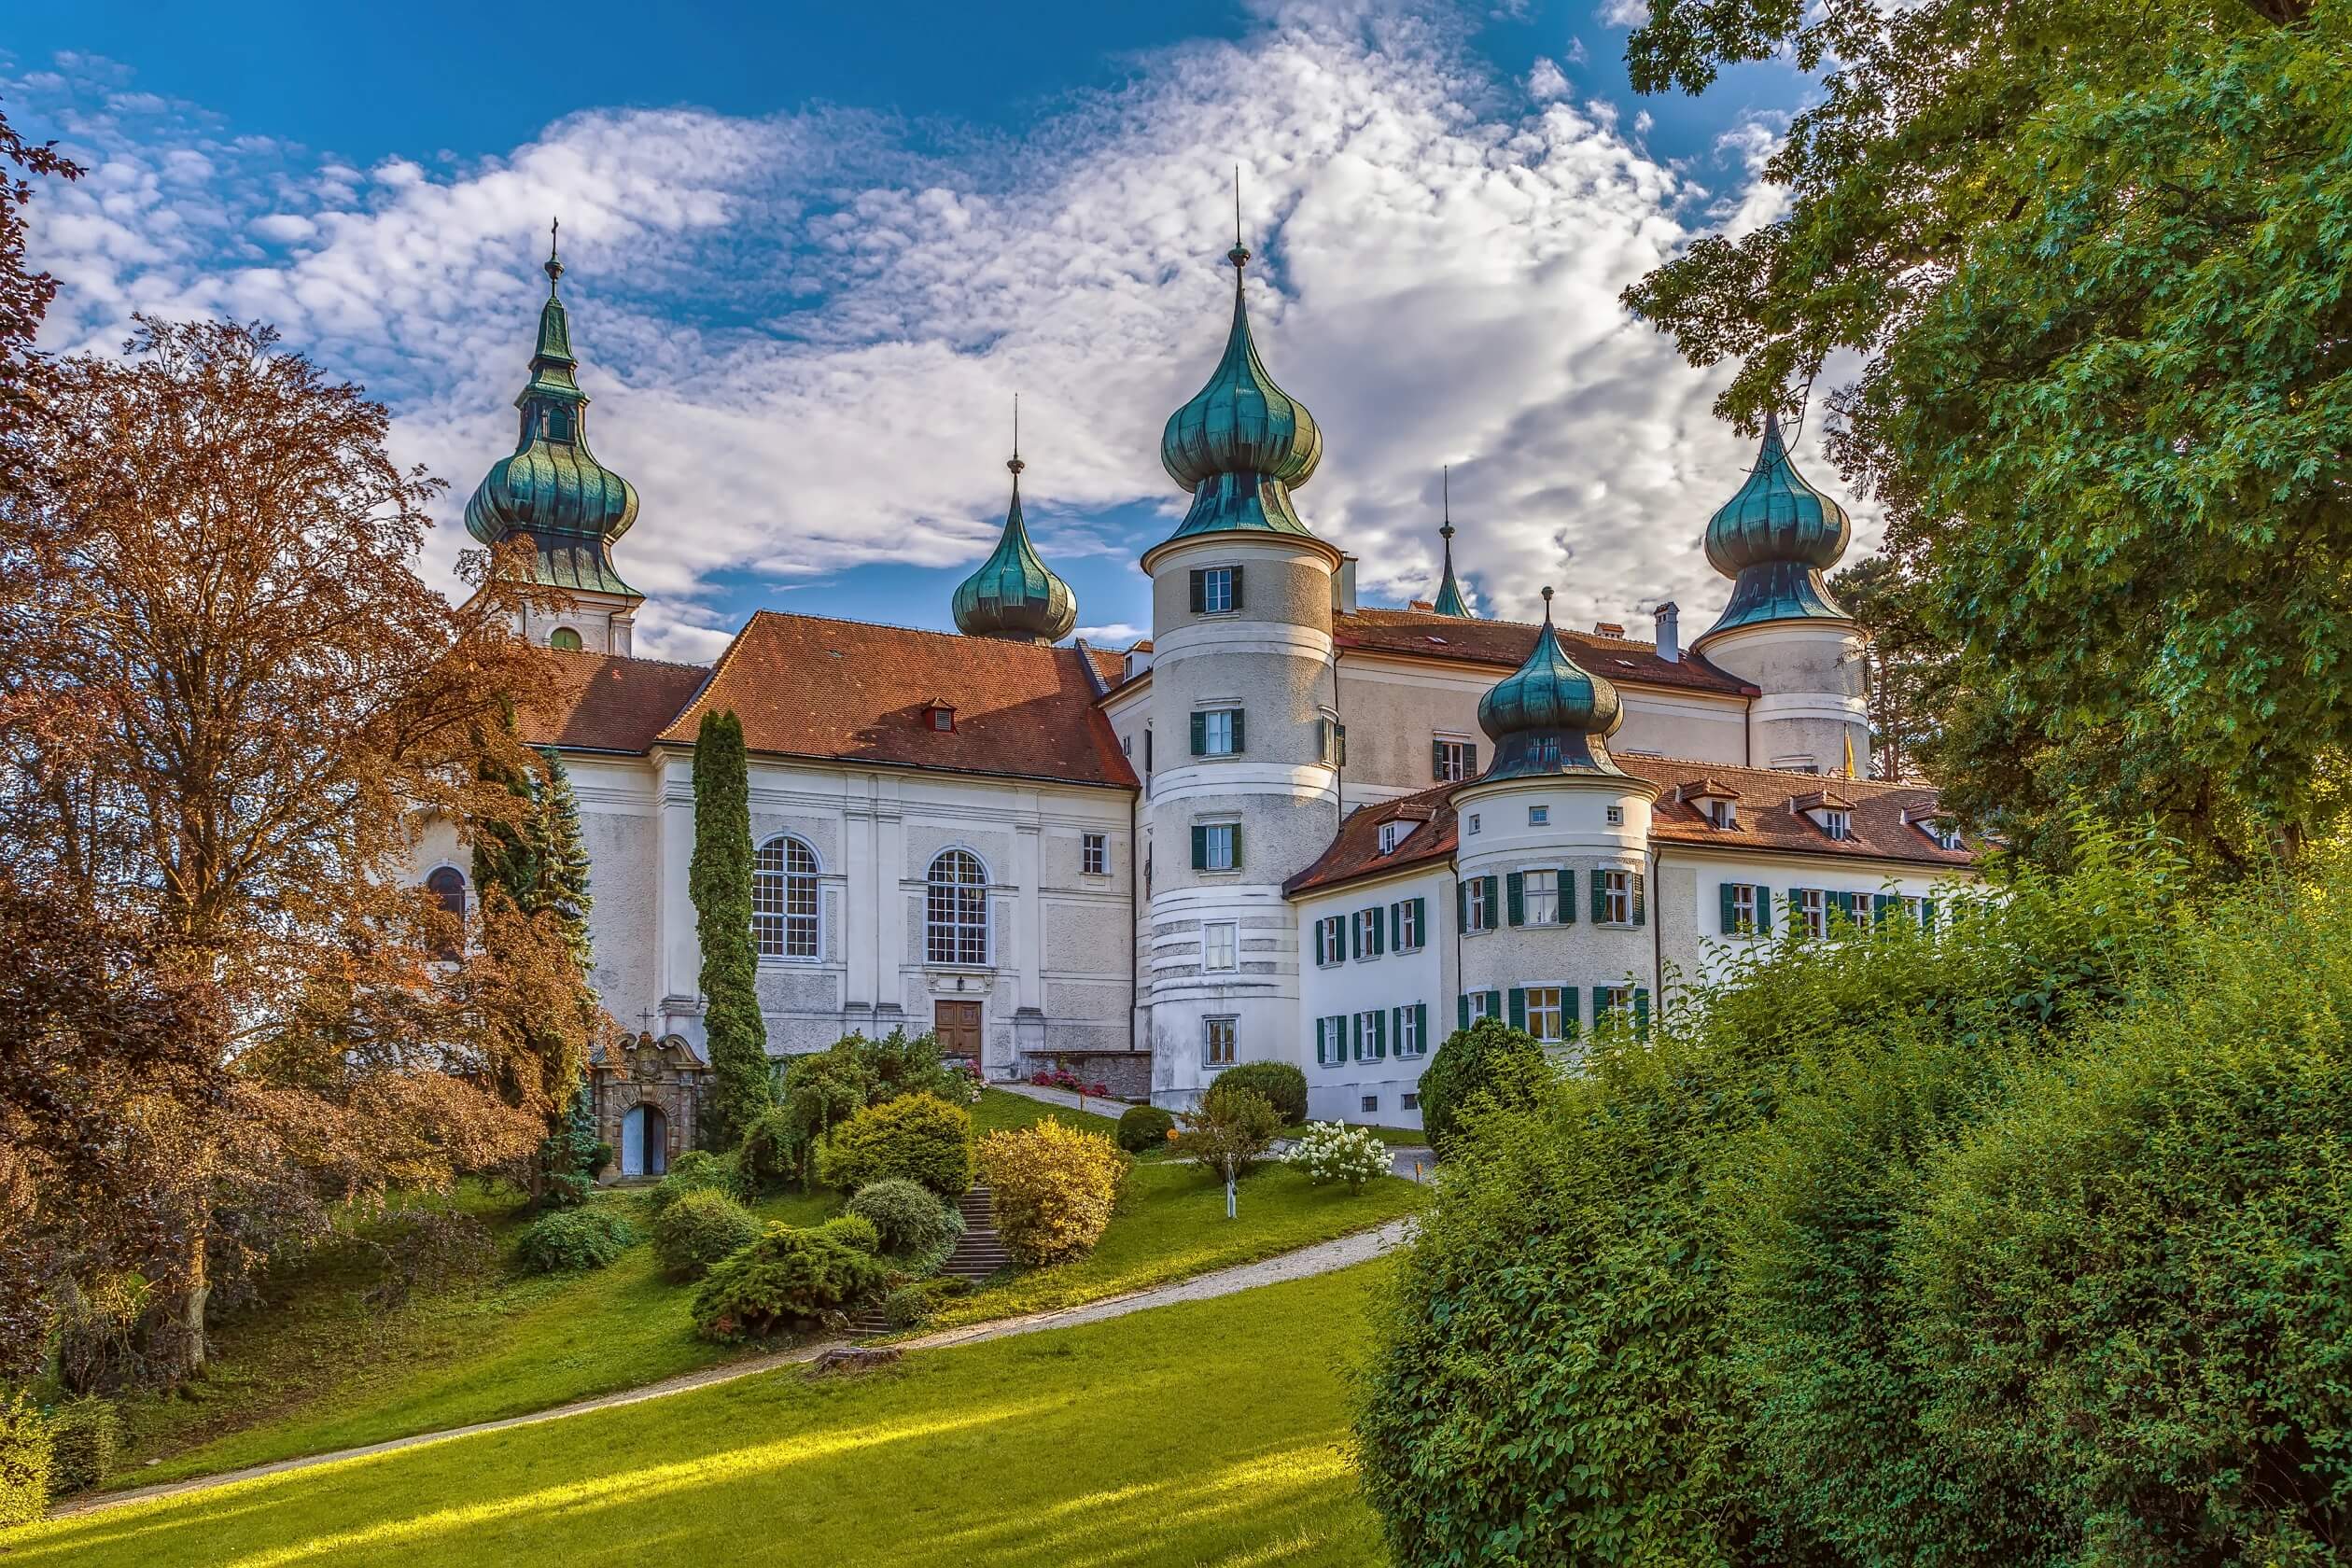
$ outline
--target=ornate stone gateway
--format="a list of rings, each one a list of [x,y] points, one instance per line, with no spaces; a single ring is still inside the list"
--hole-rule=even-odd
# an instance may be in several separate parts
[[[683,1037],[672,1034],[657,1042],[649,1033],[625,1037],[616,1053],[600,1052],[594,1065],[595,1105],[600,1140],[611,1147],[615,1155],[603,1173],[604,1182],[662,1176],[677,1155],[697,1145],[703,1099],[710,1071]]]

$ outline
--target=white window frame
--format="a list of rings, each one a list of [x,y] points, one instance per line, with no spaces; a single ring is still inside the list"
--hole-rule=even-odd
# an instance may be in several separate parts
[[[752,922],[756,956],[761,961],[819,962],[822,954],[822,921],[821,864],[811,844],[792,833],[777,833],[763,841],[755,851],[752,883]]]
[[[1541,1043],[1564,1043],[1564,987],[1555,986],[1531,987],[1521,987],[1527,1033]],[[1539,1001],[1539,997],[1550,998],[1548,1006]]]
[[[1376,905],[1371,908],[1356,911],[1352,917],[1353,950],[1367,959],[1379,957],[1385,946],[1384,907]]]
[[[1474,1024],[1483,1018],[1501,1015],[1487,1012],[1488,991],[1484,988],[1468,990],[1463,993],[1466,1000],[1466,1010],[1469,1022]]]
[[[1359,1063],[1369,1063],[1383,1060],[1387,1057],[1386,1035],[1387,1008],[1378,1008],[1359,1011],[1351,1015],[1351,1050],[1354,1060]],[[1379,1057],[1369,1054],[1377,1047],[1380,1050]]]
[[[1467,740],[1438,735],[1432,737],[1443,760],[1438,770],[1437,782],[1462,782],[1467,779],[1467,760],[1469,744]]]
[[[1343,964],[1347,958],[1347,917],[1343,914],[1317,917],[1319,956],[1317,959],[1318,967],[1330,968]]]
[[[1624,985],[1597,987],[1601,1002],[1596,1006],[1594,1022],[1597,1027],[1603,1019],[1622,1015],[1630,1016],[1634,1005],[1635,987]]]
[[[1085,832],[1081,834],[1082,875],[1108,875],[1108,836],[1106,833]]]
[[[1466,909],[1470,917],[1466,930],[1472,933],[1484,933],[1495,930],[1494,911],[1486,907],[1485,889],[1486,885],[1484,876],[1473,876],[1465,880]]]
[[[1237,869],[1233,863],[1235,840],[1238,831],[1238,822],[1200,823],[1205,831],[1203,874],[1229,873]],[[1219,863],[1219,846],[1223,847],[1223,863]]]
[[[1623,825],[1624,819],[1624,807],[1618,804],[1605,806],[1604,817],[1605,825],[1616,826]]]
[[[1807,889],[1797,890],[1793,901],[1797,906],[1795,913],[1805,935],[1816,939],[1826,937],[1828,930],[1828,894],[1825,889]]]
[[[1208,921],[1202,925],[1202,967],[1204,973],[1238,973],[1239,964],[1239,926],[1237,921]],[[1225,961],[1217,961],[1221,955]]]
[[[1924,929],[1925,925],[1926,899],[1919,895],[1904,895],[1904,905],[1909,916],[1914,925]]]
[[[1527,809],[1528,826],[1548,826],[1548,805],[1530,805]]]
[[[1349,1015],[1341,1014],[1319,1017],[1321,1042],[1317,1066],[1345,1066],[1350,1060],[1349,1032]]]
[[[1414,832],[1419,823],[1407,819],[1395,819],[1381,824],[1379,831],[1379,852],[1383,856],[1389,855]]]
[[[1561,918],[1559,876],[1556,867],[1524,869],[1520,874],[1522,912],[1527,926],[1555,926],[1562,923]],[[1544,879],[1545,886],[1539,890],[1536,878]],[[1539,907],[1548,912],[1539,917]]]
[[[1359,1097],[1360,1114],[1379,1114],[1379,1097],[1378,1092]]]
[[[1234,613],[1232,588],[1234,567],[1229,565],[1202,568],[1202,615],[1219,615]]]
[[[1420,1098],[1418,1092],[1409,1090],[1402,1093],[1400,1099],[1400,1112],[1418,1112],[1420,1108]]]
[[[1394,1010],[1394,1028],[1390,1044],[1392,1057],[1418,1058],[1426,1052],[1426,1042],[1420,1038],[1419,1029],[1421,1015],[1418,1004],[1407,1002]]]
[[[1422,931],[1421,908],[1413,898],[1398,901],[1394,925],[1398,939],[1394,950],[1399,953],[1418,952],[1424,945],[1426,935]]]
[[[1707,803],[1708,818],[1713,826],[1719,830],[1734,829],[1738,826],[1736,803],[1727,799],[1715,799]]]
[[[1732,887],[1731,903],[1735,934],[1752,936],[1758,931],[1758,888],[1754,884],[1735,883]]]
[[[1603,925],[1631,926],[1633,922],[1632,874],[1630,870],[1612,869],[1600,872],[1603,879]]]
[[[1207,1016],[1203,1020],[1202,1060],[1205,1067],[1223,1068],[1238,1065],[1238,1015]]]
[[[973,850],[958,846],[940,850],[927,868],[925,910],[926,959],[930,964],[969,968],[989,966],[990,939],[987,890],[989,876],[985,861]],[[966,862],[977,877],[966,878],[962,874]],[[941,876],[942,866],[950,867],[950,876]]]
[[[1227,707],[1202,709],[1202,756],[1207,757],[1228,757],[1239,754],[1234,747],[1234,718],[1239,709]]]
[[[1851,837],[1851,820],[1849,812],[1837,808],[1822,808],[1820,821],[1826,834],[1833,840],[1845,841]]]
[[[1466,825],[1466,834],[1477,835],[1480,831],[1480,815],[1475,812],[1468,815]]]

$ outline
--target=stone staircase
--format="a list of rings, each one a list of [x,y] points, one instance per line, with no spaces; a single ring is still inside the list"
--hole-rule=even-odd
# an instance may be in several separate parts
[[[1011,1258],[993,1226],[988,1188],[975,1185],[959,1197],[958,1207],[966,1227],[938,1272],[943,1276],[959,1278],[977,1285],[1011,1264]],[[853,1336],[867,1337],[894,1331],[876,1306],[869,1304],[851,1318],[847,1329]]]

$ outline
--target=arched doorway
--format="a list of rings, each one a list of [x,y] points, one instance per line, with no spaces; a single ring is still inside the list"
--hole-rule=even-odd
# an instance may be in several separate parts
[[[651,1104],[639,1104],[626,1113],[622,1123],[621,1175],[627,1176],[661,1176],[666,1171],[666,1121],[661,1108]]]

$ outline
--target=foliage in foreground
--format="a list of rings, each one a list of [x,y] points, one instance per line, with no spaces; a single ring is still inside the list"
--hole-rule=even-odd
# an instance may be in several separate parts
[[[1214,1081],[1203,1094],[1197,1108],[1176,1113],[1179,1130],[1172,1145],[1182,1155],[1196,1161],[1219,1180],[1235,1179],[1250,1170],[1264,1156],[1282,1124],[1279,1112],[1261,1095],[1246,1087],[1231,1086]]]
[[[2333,1523],[2312,1499],[2352,1490],[2333,1357],[2342,1329],[2308,1285],[2345,1269],[2342,1198],[2303,1174],[2344,1131],[2322,1109],[2352,1013],[2352,931],[2304,914],[2352,894],[2340,859],[2311,887],[2185,907],[2170,852],[2084,833],[2070,876],[2025,875],[2001,898],[1960,897],[1931,934],[1899,919],[1827,943],[1784,937],[1765,959],[1663,1018],[1651,1043],[1602,1041],[1585,1071],[1544,1084],[1530,1107],[1473,1111],[1383,1319],[1388,1345],[1358,1417],[1366,1480],[1401,1563],[1604,1561],[1847,1565],[2302,1561]],[[2186,1195],[2190,1170],[2226,1169],[2250,1211],[2223,1225]],[[2229,1521],[2252,1489],[2295,1495],[2258,1530]],[[2120,1544],[2146,1524],[2168,1530],[2171,1556],[2135,1555]],[[2175,1257],[2197,1272],[2170,1296],[2149,1287]],[[2257,1342],[2209,1315],[2219,1308],[2271,1330]],[[2247,1407],[2275,1412],[2264,1431],[2237,1424]],[[2211,1341],[2214,1362],[2178,1353]]]
[[[645,1196],[651,1211],[660,1213],[690,1193],[703,1190],[716,1191],[738,1199],[747,1196],[743,1169],[735,1156],[701,1150],[689,1150],[677,1156],[663,1178]]]
[[[819,1150],[818,1171],[825,1185],[853,1191],[879,1180],[909,1180],[946,1197],[958,1197],[972,1184],[971,1118],[964,1109],[926,1092],[903,1095],[861,1110],[835,1130]]]
[[[1158,1106],[1142,1105],[1128,1108],[1119,1116],[1115,1135],[1119,1147],[1127,1153],[1139,1155],[1167,1146],[1169,1134],[1175,1127],[1174,1115]]]
[[[525,1272],[547,1273],[608,1267],[638,1239],[636,1230],[623,1215],[607,1207],[588,1207],[547,1212],[525,1228],[517,1242],[517,1262]]]
[[[1317,1183],[1343,1182],[1352,1193],[1361,1193],[1365,1183],[1390,1172],[1388,1146],[1376,1133],[1339,1123],[1311,1123],[1283,1157],[1286,1162]]]
[[[666,1276],[675,1281],[700,1279],[712,1266],[757,1239],[763,1231],[760,1221],[725,1192],[713,1188],[698,1188],[683,1194],[655,1215],[650,1226],[652,1248]]]
[[[725,1340],[758,1338],[810,1327],[883,1287],[889,1271],[875,1254],[875,1231],[869,1223],[838,1219],[809,1229],[771,1223],[759,1239],[727,1258],[709,1272],[694,1295],[692,1309],[696,1329],[705,1338]]]
[[[853,1031],[824,1051],[795,1056],[786,1064],[777,1102],[765,1111],[746,1133],[739,1155],[749,1177],[763,1186],[792,1179],[805,1184],[813,1178],[816,1153],[836,1127],[866,1107],[909,1095],[929,1094],[957,1107],[977,1103],[980,1086],[974,1076],[942,1058],[934,1033],[909,1035],[898,1028],[878,1041]]]
[[[991,1132],[980,1142],[979,1165],[990,1192],[991,1214],[1004,1246],[1016,1261],[1032,1267],[1071,1261],[1090,1253],[1109,1225],[1130,1160],[1103,1134],[1079,1131],[1051,1117],[1024,1129]]]
[[[1523,1105],[1532,1102],[1533,1087],[1546,1073],[1542,1046],[1530,1035],[1495,1017],[1484,1016],[1448,1036],[1424,1069],[1418,1086],[1424,1131],[1435,1150],[1443,1155],[1465,1113],[1482,1097],[1501,1103]]]
[[[19,1393],[0,1397],[0,1530],[40,1519],[49,1502],[51,1463],[51,1444],[48,1422],[28,1393]]]

